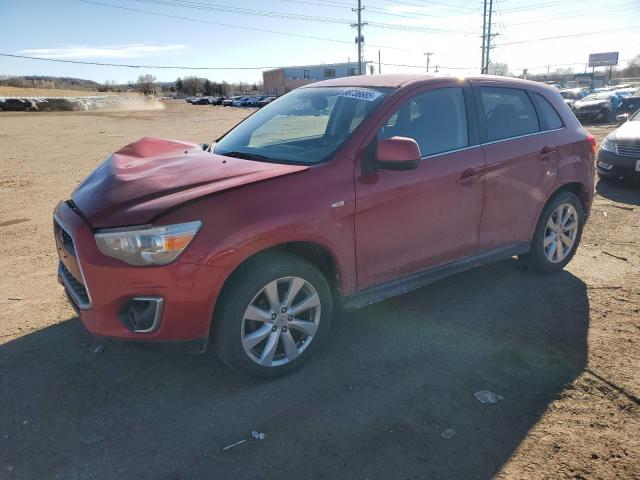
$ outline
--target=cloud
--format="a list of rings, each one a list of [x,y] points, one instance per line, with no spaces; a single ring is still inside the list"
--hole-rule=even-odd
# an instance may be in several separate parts
[[[170,53],[176,53],[184,50],[189,46],[181,44],[155,45],[151,44],[121,44],[123,45],[92,46],[70,46],[59,48],[25,49],[18,52],[23,55],[46,58],[68,59],[91,58],[104,59],[127,58],[142,58],[160,55]]]

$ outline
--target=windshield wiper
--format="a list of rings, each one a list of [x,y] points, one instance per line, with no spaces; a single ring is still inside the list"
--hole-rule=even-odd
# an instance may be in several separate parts
[[[266,156],[262,155],[239,151],[229,151],[231,152],[218,153],[219,155],[243,159],[260,161],[271,162],[276,162],[276,160]]]

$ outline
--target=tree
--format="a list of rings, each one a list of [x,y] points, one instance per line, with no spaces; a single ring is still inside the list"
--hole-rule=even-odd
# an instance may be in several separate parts
[[[203,86],[204,93],[206,96],[210,96],[213,94],[214,90],[214,85],[209,79],[205,79]]]
[[[495,62],[497,63],[491,63],[489,64],[488,73],[492,75],[498,75],[507,76],[509,73],[509,69],[507,64],[505,63]]]
[[[182,80],[184,93],[191,95],[196,95],[202,92],[203,84],[203,80],[193,76],[191,77],[186,77]]]
[[[182,92],[184,88],[183,83],[181,78],[177,78],[177,79],[175,83],[175,88],[178,92]]]
[[[153,85],[156,80],[155,76],[149,74],[145,74],[138,77],[137,84],[139,89],[143,94],[148,95],[154,93],[154,85]]]

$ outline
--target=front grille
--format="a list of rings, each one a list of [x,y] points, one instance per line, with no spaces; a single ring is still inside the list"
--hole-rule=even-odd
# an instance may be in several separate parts
[[[59,262],[59,273],[63,279],[65,284],[69,290],[71,296],[81,308],[86,308],[90,303],[87,291],[84,285],[72,275],[70,271],[66,268],[62,262]]]
[[[618,143],[617,148],[618,154],[623,156],[640,157],[640,144],[632,144]]]

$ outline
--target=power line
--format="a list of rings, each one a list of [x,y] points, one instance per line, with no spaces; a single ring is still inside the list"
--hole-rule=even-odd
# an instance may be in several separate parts
[[[426,16],[431,17],[436,17],[436,15],[426,14],[415,14],[410,12],[402,13],[389,12],[382,8],[372,6],[368,5],[368,11],[373,14],[394,17],[400,18],[415,19]],[[342,2],[320,3],[318,1],[296,0],[279,0],[281,1],[294,4],[308,5],[325,7],[350,10],[352,5]]]
[[[268,10],[260,10],[256,9],[230,6],[219,4],[186,0],[134,0],[140,3],[201,10],[212,11],[243,15],[257,16],[324,23],[343,24],[347,25],[351,24],[351,20],[344,18],[317,16],[287,12]],[[469,33],[450,30],[412,25],[407,25],[378,22],[371,22],[370,26],[374,28],[398,30],[429,33],[440,33],[444,34],[453,33]]]
[[[395,0],[384,0],[386,2],[402,6],[408,6],[422,8],[427,8],[432,5],[439,8],[446,8],[454,10],[458,9],[459,14],[460,13],[473,10],[473,7],[465,7],[448,3],[432,1],[427,2],[424,0],[427,5],[423,4],[411,3],[411,2]]]
[[[346,44],[351,44],[350,41],[332,38],[278,31],[274,30],[217,22],[204,19],[200,19],[156,12],[115,5],[89,0],[76,0],[83,3],[108,7],[128,11],[162,17],[170,18],[199,23],[208,24],[232,28],[261,32],[285,36],[332,42]],[[385,49],[405,51],[414,51],[416,50],[382,45],[369,44],[372,46]]]
[[[508,45],[522,44],[532,42],[552,40],[570,38],[595,35],[603,33],[618,32],[616,31],[634,29],[640,28],[640,26],[629,26],[631,27],[626,27],[587,32],[548,37],[537,38],[517,41],[506,42],[495,45],[496,47]]]
[[[563,20],[569,18],[573,18],[587,16],[591,16],[598,11],[594,10],[592,11],[581,11],[572,13],[570,12],[565,12],[561,15],[549,15],[538,17],[534,17],[523,21],[515,22],[507,22],[503,24],[506,26],[512,26],[532,24],[536,23]],[[618,8],[609,8],[606,13],[612,13],[624,11],[637,11],[637,7],[633,7],[620,5]]]
[[[5,57],[43,61],[64,63],[88,65],[133,68],[162,69],[198,70],[261,70],[281,68],[280,66],[238,67],[204,67],[182,66],[141,65],[133,64],[123,64],[85,61],[65,59],[46,58],[22,55],[4,53],[0,53],[0,56]]]
[[[390,63],[380,63],[381,65],[388,66],[400,67],[411,68],[415,68],[424,69],[425,65],[400,64]],[[474,67],[451,66],[446,66],[438,65],[438,69],[455,70],[472,70]]]

